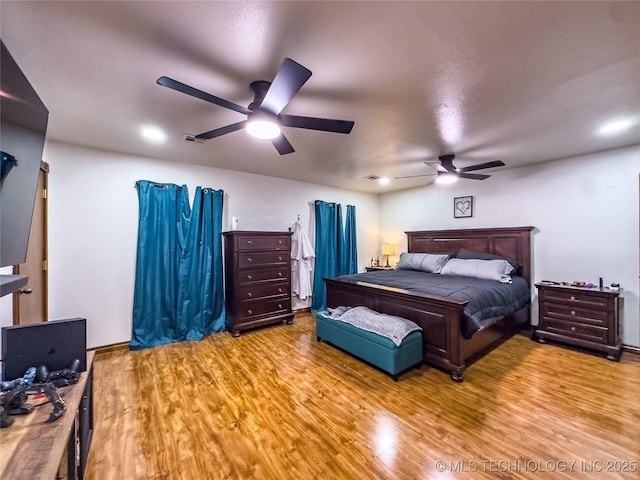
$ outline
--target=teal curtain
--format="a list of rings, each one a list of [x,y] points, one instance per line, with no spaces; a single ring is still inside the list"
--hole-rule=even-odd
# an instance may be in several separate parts
[[[342,249],[341,264],[341,269],[343,274],[352,274],[358,272],[357,263],[357,249],[356,226],[355,206],[351,205],[347,205],[346,210],[346,214],[344,238],[344,248]]]
[[[223,192],[198,187],[195,194],[193,211],[189,208],[187,187],[141,180],[136,183],[139,199],[139,210],[138,243],[134,297],[132,338],[129,347],[135,350],[183,340],[197,340],[208,334],[224,330],[224,293],[222,283],[221,233]]]
[[[223,331],[225,326],[225,312],[223,290],[222,254],[221,237],[223,191],[197,187],[196,190],[191,214],[187,220],[180,225],[185,229],[180,234],[181,253],[179,265],[178,314],[179,335],[177,339],[198,340],[209,334]]]
[[[356,228],[355,219],[355,206],[347,205],[347,212],[346,229],[343,229],[342,214],[342,205],[318,200],[315,203],[315,251],[316,255],[314,271],[314,278],[311,311],[316,312],[326,309],[326,288],[323,278],[330,278],[345,274],[357,272]]]

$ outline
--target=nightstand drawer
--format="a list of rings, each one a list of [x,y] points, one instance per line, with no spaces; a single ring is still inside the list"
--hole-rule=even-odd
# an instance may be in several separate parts
[[[591,310],[599,310],[610,311],[612,307],[610,303],[613,299],[609,297],[600,296],[590,293],[575,291],[561,291],[549,290],[544,292],[544,301],[547,302],[568,305],[574,308],[581,308]]]
[[[542,308],[542,314],[545,318],[550,317],[567,321],[583,323],[596,326],[606,327],[608,324],[608,318],[609,312],[601,310],[590,310],[579,308],[573,305],[569,306],[565,304],[547,303],[543,303]]]
[[[586,340],[591,342],[606,343],[608,339],[608,329],[606,328],[559,320],[552,318],[544,317],[543,320],[545,332],[554,333],[565,336]]]

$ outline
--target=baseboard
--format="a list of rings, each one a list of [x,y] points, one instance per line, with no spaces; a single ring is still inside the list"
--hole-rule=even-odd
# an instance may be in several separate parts
[[[127,349],[129,348],[129,342],[122,342],[118,343],[92,348],[87,350],[95,350],[96,354],[101,353],[107,353],[120,350]]]
[[[640,348],[638,347],[623,344],[622,346],[622,350],[630,354],[631,354],[640,358]]]
[[[311,313],[311,308],[309,307],[304,307],[306,308],[302,308],[294,310],[294,313]]]

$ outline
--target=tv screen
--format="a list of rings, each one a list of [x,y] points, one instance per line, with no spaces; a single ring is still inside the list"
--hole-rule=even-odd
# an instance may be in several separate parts
[[[65,369],[70,367],[75,358],[80,360],[80,371],[86,371],[86,318],[73,318],[32,324],[2,327],[2,340],[3,380],[12,380],[23,376],[28,368],[45,365],[49,372]]]
[[[32,217],[37,190],[38,178],[46,134],[49,112],[4,45],[0,40],[0,150],[2,154],[2,175],[0,179],[0,261],[0,267],[15,265],[25,262]]]

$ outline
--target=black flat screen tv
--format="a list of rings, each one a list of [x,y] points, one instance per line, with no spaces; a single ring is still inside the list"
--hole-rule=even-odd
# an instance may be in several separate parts
[[[25,262],[40,169],[45,141],[49,112],[7,49],[4,43],[0,42],[0,153],[1,167],[0,191],[0,267],[17,265]]]
[[[70,367],[75,358],[80,360],[80,371],[86,371],[86,318],[73,318],[23,325],[2,327],[2,380],[12,380],[23,376],[29,367],[46,366],[49,372],[65,369]]]

